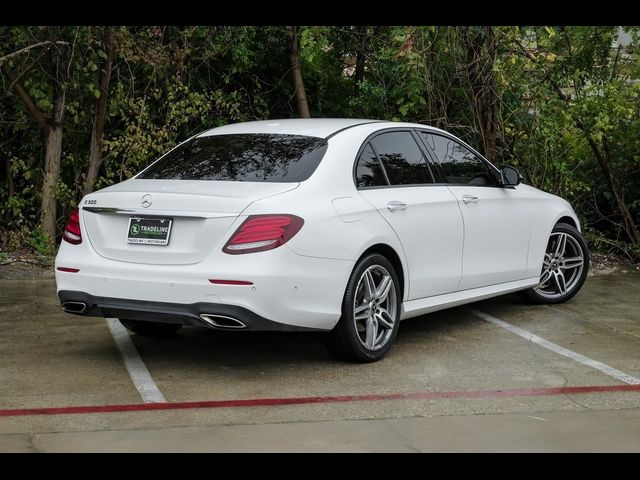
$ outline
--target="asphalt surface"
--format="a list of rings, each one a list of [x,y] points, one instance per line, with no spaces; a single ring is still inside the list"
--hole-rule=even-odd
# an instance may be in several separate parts
[[[518,295],[510,295],[402,322],[398,341],[384,361],[366,365],[342,363],[329,356],[317,334],[240,333],[184,328],[172,338],[151,339],[130,335],[154,385],[168,401],[168,410],[148,410],[104,319],[76,317],[61,312],[52,279],[0,281],[0,452],[10,451],[434,451],[640,451],[640,387],[628,385],[596,365],[603,365],[632,379],[640,379],[640,273],[590,275],[582,291],[568,303],[554,307],[529,305]],[[546,347],[482,319],[473,312],[482,312],[550,342]],[[553,345],[580,354],[575,359],[557,352]],[[133,411],[111,411],[123,405],[133,405]],[[66,412],[54,411],[53,407],[70,407]],[[200,409],[189,402],[204,402]]]

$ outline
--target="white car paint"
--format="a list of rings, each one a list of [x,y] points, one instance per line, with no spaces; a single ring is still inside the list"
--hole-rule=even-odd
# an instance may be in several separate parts
[[[400,127],[439,131],[419,124],[336,119],[300,119],[251,122],[224,126],[204,132],[203,136],[242,133],[282,133],[329,138],[327,151],[315,172],[304,182],[276,183],[131,179],[87,195],[80,203],[80,222],[83,240],[78,246],[62,241],[55,263],[57,291],[80,291],[98,297],[184,304],[205,302],[244,307],[262,317],[286,325],[324,330],[332,329],[340,318],[342,301],[349,276],[361,255],[373,245],[384,245],[396,252],[402,266],[403,290],[402,319],[449,307],[537,285],[545,249],[552,228],[561,217],[569,217],[580,227],[574,211],[565,200],[523,184],[511,188],[435,185],[357,190],[352,174],[357,154],[368,136],[385,129]],[[240,224],[251,214],[292,214],[304,219],[304,227],[284,245],[272,250],[233,256],[221,250]],[[174,220],[169,246],[126,244],[128,218],[139,215],[171,216]],[[213,278],[248,280],[254,285],[221,285],[208,282]],[[87,211],[87,206],[121,210],[119,214],[108,215]],[[153,202],[149,208],[141,207],[141,197],[151,193]],[[405,204],[405,209],[388,210],[389,201]],[[462,196],[477,196],[477,202],[464,203]],[[59,267],[79,269],[76,273],[58,271]]]
[[[463,219],[456,199],[447,186],[417,186],[394,188],[391,192],[387,189],[361,190],[362,196],[373,205],[398,235],[406,260],[410,287],[407,293],[407,299],[411,300],[449,293],[457,290],[462,277],[464,228]],[[389,210],[388,206],[391,201],[406,205],[406,209]]]
[[[511,281],[520,280],[526,276],[529,241],[532,225],[528,216],[522,214],[529,209],[523,208],[525,200],[516,189],[492,188],[480,186],[449,186],[448,188],[457,200],[463,217],[464,225],[464,251],[462,256],[463,274],[458,289],[464,290]]]

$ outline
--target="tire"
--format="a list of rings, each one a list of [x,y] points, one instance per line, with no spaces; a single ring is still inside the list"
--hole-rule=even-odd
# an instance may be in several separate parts
[[[539,285],[523,291],[524,295],[534,304],[556,304],[566,302],[579,292],[586,279],[589,267],[589,257],[587,244],[578,230],[569,224],[558,223],[552,230],[545,252],[545,257],[541,275],[541,281]],[[564,245],[560,245],[561,253],[557,248],[561,238],[565,238]],[[579,264],[578,257],[582,257],[581,264]],[[564,290],[559,286],[564,282]],[[558,279],[558,275],[562,275],[562,279]]]
[[[127,328],[130,331],[139,335],[150,337],[163,337],[168,336],[178,331],[183,326],[180,324],[164,323],[148,321],[144,321],[124,319],[120,319],[121,324]]]
[[[400,315],[401,295],[397,275],[391,263],[383,255],[371,254],[361,259],[356,265],[349,279],[342,304],[342,317],[332,331],[326,334],[325,345],[330,353],[343,360],[364,363],[374,362],[384,357],[391,347],[398,333]],[[353,318],[356,305],[366,310],[359,312],[358,319]],[[373,282],[375,293],[372,301],[369,292],[370,281]],[[387,276],[392,285],[383,287],[383,283],[388,281]]]

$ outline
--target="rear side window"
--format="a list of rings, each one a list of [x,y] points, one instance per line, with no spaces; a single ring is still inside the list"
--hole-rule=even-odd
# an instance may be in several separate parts
[[[327,148],[327,141],[321,138],[295,135],[271,134],[232,134],[230,135],[214,135],[194,138],[173,150],[153,164],[137,178],[142,179],[209,180],[259,182],[299,182],[308,179],[318,166]]]
[[[402,131],[396,131],[381,134],[373,138],[370,142],[381,161],[391,185],[412,185],[433,183],[433,179],[429,170],[426,159],[410,132]]]
[[[442,168],[447,183],[477,186],[497,186],[498,184],[495,174],[487,164],[478,156],[461,144],[449,138],[442,136],[423,132],[419,132],[428,147],[432,149]]]
[[[388,185],[386,178],[377,157],[371,148],[371,146],[367,143],[358,160],[356,171],[356,179],[357,187],[367,187]]]

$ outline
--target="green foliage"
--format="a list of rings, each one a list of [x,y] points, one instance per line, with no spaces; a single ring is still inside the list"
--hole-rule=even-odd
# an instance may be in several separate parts
[[[621,198],[636,226],[640,219],[640,28],[625,27],[632,44],[617,48],[618,27],[496,27],[316,26],[300,29],[300,59],[311,116],[377,118],[429,124],[452,131],[483,152],[485,136],[476,109],[482,92],[495,102],[495,156],[497,164],[513,164],[522,170],[528,183],[568,199],[573,204],[596,249],[615,250],[631,258],[640,258],[640,245],[633,245],[621,214]],[[127,179],[181,141],[206,128],[248,120],[297,116],[291,77],[286,27],[223,27],[112,27],[116,51],[108,94],[108,107],[102,165],[96,189]],[[73,45],[69,59],[60,179],[55,186],[59,231],[68,213],[81,197],[99,89],[97,78],[107,56],[103,27],[0,27],[0,57],[42,41],[61,40]],[[0,216],[14,246],[21,241],[40,251],[52,251],[38,232],[45,137],[17,94],[0,96]],[[21,83],[45,116],[52,116],[55,85],[51,77],[59,56],[57,47],[39,47],[2,61],[0,79],[5,92],[9,87],[8,71],[22,72]],[[9,163],[14,192],[11,196],[5,167]],[[611,179],[605,171],[598,156],[606,158]],[[495,45],[495,59],[489,54],[491,45]]]
[[[37,253],[43,256],[48,256],[53,254],[55,250],[55,247],[53,243],[40,227],[32,229],[28,238],[29,244],[33,249]]]

